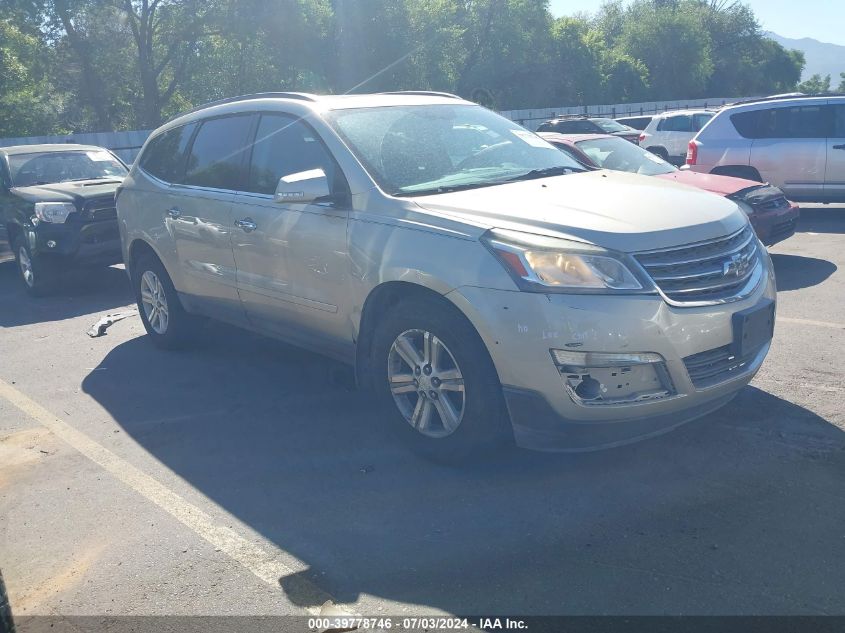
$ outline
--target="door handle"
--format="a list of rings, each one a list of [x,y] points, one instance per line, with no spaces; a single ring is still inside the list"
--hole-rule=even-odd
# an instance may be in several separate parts
[[[235,226],[242,229],[245,232],[250,232],[256,229],[257,225],[251,218],[247,217],[247,218],[240,220],[235,220]]]
[[[838,150],[845,150],[845,144],[836,144],[838,145],[833,145],[832,148]]]
[[[174,219],[178,219],[181,215],[180,211],[177,207],[173,207],[167,210],[167,214],[170,218]]]

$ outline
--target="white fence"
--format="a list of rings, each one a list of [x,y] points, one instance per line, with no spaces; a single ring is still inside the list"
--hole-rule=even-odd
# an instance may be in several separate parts
[[[0,139],[0,146],[25,145],[49,143],[75,143],[99,146],[107,148],[111,150],[128,164],[132,163],[140,150],[151,130],[138,131],[107,132],[99,133],[85,133],[56,136],[9,138]]]
[[[551,108],[512,110],[499,112],[504,116],[534,131],[542,122],[559,116],[571,114],[586,114],[596,116],[618,117],[657,113],[672,110],[695,108],[716,108],[739,100],[742,98],[710,98],[702,99],[603,105],[577,106],[566,106]],[[79,143],[105,147],[113,151],[127,163],[133,162],[151,130],[73,134],[65,136],[49,136],[0,139],[0,147],[4,146],[49,143]]]
[[[745,98],[733,97],[735,98],[714,98],[619,104],[579,106],[565,106],[554,108],[529,109],[501,111],[500,114],[534,131],[544,121],[565,115],[582,114],[614,118],[628,116],[655,114],[667,111],[694,108],[716,108]]]

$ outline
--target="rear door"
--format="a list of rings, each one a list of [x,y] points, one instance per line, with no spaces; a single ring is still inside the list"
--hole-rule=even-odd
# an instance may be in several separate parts
[[[832,136],[827,139],[827,159],[825,175],[825,198],[837,202],[845,201],[845,101],[829,102],[832,110],[833,126]]]
[[[302,345],[345,356],[349,350],[349,330],[344,308],[349,266],[346,235],[349,206],[348,186],[333,158],[315,131],[300,119],[280,113],[261,113],[257,128],[246,182],[234,201],[234,221],[244,226],[232,236],[239,294],[251,325]],[[274,195],[280,177],[320,168],[326,173],[334,195],[333,199],[302,204],[275,202]]]
[[[785,106],[768,108],[760,111],[756,125],[755,137],[750,154],[750,165],[758,170],[763,180],[783,189],[788,198],[796,200],[817,200],[823,198],[827,158],[827,140],[830,135],[832,120],[830,106],[822,103],[796,106]]]
[[[195,133],[188,153],[183,177],[171,188],[167,222],[174,240],[184,288],[193,307],[204,314],[238,324],[244,323],[245,318],[237,291],[235,263],[230,239],[233,230],[232,205],[235,193],[245,174],[249,134],[254,117],[248,113],[211,118],[202,121]]]

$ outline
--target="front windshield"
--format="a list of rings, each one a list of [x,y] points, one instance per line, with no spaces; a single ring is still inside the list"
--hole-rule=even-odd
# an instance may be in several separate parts
[[[8,158],[13,186],[18,187],[81,180],[122,179],[128,172],[121,162],[106,150],[67,150],[10,155]]]
[[[591,120],[605,132],[608,133],[623,132],[628,131],[632,129],[611,119],[605,118],[596,118]]]
[[[509,181],[585,170],[578,163],[535,134],[484,108],[473,105],[415,105],[336,110],[328,114],[327,118],[383,190],[392,195],[423,195],[498,184]]]
[[[589,156],[599,167],[611,170],[628,172],[651,176],[669,173],[676,171],[675,167],[652,153],[622,138],[616,137],[585,140],[576,143],[579,149]]]

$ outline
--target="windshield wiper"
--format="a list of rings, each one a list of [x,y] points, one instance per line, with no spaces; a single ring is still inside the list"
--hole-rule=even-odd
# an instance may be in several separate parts
[[[573,173],[579,173],[587,170],[576,167],[566,166],[557,166],[555,167],[551,167],[531,170],[527,172],[511,178],[508,178],[505,182],[517,181],[534,179],[566,174]]]
[[[439,194],[471,189],[480,188],[499,184],[503,181],[487,181],[480,182],[450,185],[446,185],[424,189],[400,192],[393,194],[398,197],[405,197],[423,195]]]
[[[81,181],[104,180],[119,180],[118,177],[112,176],[99,176],[95,177],[86,177],[82,178],[66,179],[59,182],[77,182]]]

